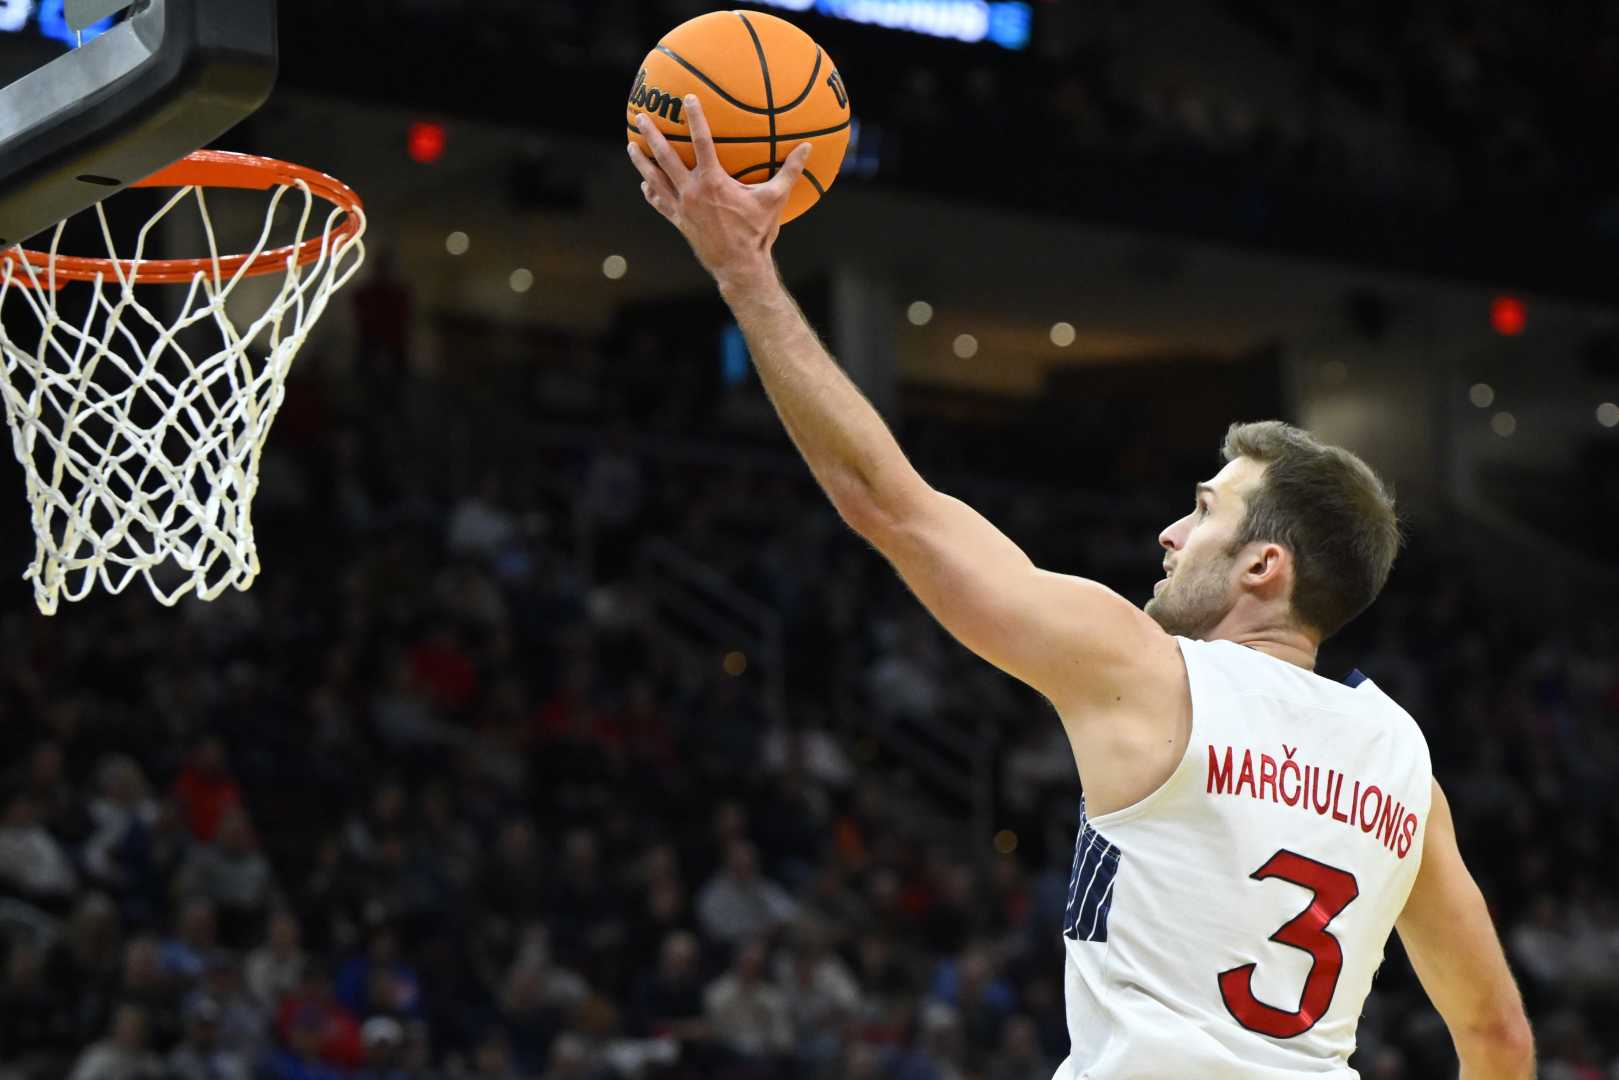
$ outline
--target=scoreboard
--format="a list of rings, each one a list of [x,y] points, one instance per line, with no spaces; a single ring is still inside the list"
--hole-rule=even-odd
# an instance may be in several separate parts
[[[1029,4],[1020,0],[754,0],[761,5],[796,12],[810,12],[835,19],[901,30],[970,43],[989,42],[1014,51],[1027,48],[1032,34],[1032,12]]]
[[[79,44],[78,35],[70,28],[64,7],[65,0],[0,0],[0,32],[11,34],[38,36],[56,40],[70,46]],[[88,42],[115,24],[117,16],[109,16],[83,30],[83,41]]]

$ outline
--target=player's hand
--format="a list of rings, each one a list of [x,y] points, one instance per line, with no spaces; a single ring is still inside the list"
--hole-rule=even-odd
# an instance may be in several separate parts
[[[807,163],[812,148],[806,143],[793,150],[771,181],[748,185],[731,178],[718,160],[711,132],[698,99],[689,95],[684,100],[696,161],[696,168],[688,168],[645,112],[635,118],[641,135],[653,152],[650,160],[637,144],[629,144],[629,156],[643,178],[642,193],[650,204],[681,231],[691,245],[699,261],[723,287],[760,275],[774,275],[770,252],[780,230],[782,212]]]

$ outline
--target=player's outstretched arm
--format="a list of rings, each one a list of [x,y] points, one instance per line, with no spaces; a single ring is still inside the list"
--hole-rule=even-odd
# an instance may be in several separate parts
[[[1531,1030],[1516,986],[1481,893],[1461,858],[1448,804],[1435,781],[1420,871],[1397,925],[1400,938],[1423,987],[1450,1031],[1461,1063],[1461,1080],[1521,1080],[1534,1075],[1534,1053]]]
[[[847,523],[881,550],[940,623],[973,652],[1042,692],[1068,721],[1105,716],[1127,697],[1121,711],[1139,711],[1144,670],[1181,673],[1175,642],[1137,607],[1096,582],[1040,571],[1012,541],[969,506],[930,487],[911,465],[881,417],[832,359],[781,282],[772,256],[781,210],[802,170],[806,147],[794,152],[775,179],[755,186],[738,183],[720,167],[701,105],[695,97],[686,100],[696,166],[688,168],[649,121],[639,128],[655,156],[649,160],[633,143],[629,149],[648,202],[684,234],[738,319],[767,393],[814,475]]]
[[[699,99],[691,95],[684,101],[697,165],[689,170],[644,113],[636,119],[656,159],[648,159],[634,143],[629,145],[630,158],[643,177],[642,192],[650,204],[681,231],[735,313],[766,390],[813,473],[835,503],[881,494],[890,499],[922,484],[876,410],[831,359],[780,280],[772,253],[782,209],[801,175],[810,147],[805,143],[792,153],[772,181],[748,186],[731,178],[720,165]]]

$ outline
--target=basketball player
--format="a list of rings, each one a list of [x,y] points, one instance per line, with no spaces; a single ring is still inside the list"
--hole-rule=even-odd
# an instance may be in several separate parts
[[[1063,934],[1071,1050],[1055,1080],[1278,1080],[1302,1076],[1348,1078],[1360,1012],[1393,928],[1454,1040],[1466,1080],[1530,1077],[1534,1065],[1530,1028],[1482,896],[1463,863],[1444,796],[1432,778],[1427,745],[1412,717],[1357,672],[1344,685],[1313,674],[1319,644],[1372,604],[1386,580],[1401,540],[1393,503],[1380,480],[1359,458],[1276,421],[1231,427],[1218,475],[1196,486],[1194,509],[1162,532],[1165,576],[1142,611],[1097,582],[1043,571],[973,508],[930,487],[911,465],[880,417],[832,360],[780,281],[771,255],[780,211],[803,168],[808,146],[798,148],[771,182],[747,187],[722,171],[698,100],[686,99],[697,164],[689,170],[644,116],[641,128],[655,159],[630,146],[646,199],[684,234],[736,316],[771,400],[807,464],[845,521],[886,556],[922,603],[968,649],[1042,693],[1057,709],[1069,738],[1085,794]]]

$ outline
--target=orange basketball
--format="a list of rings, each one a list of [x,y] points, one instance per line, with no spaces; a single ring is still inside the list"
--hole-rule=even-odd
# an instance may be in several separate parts
[[[815,204],[834,183],[848,146],[851,118],[848,94],[832,60],[806,33],[780,18],[753,11],[720,11],[694,18],[669,32],[643,62],[632,87],[626,113],[629,140],[651,153],[635,129],[636,114],[648,113],[689,167],[696,163],[682,101],[687,94],[698,95],[716,143],[719,160],[732,176],[750,184],[768,181],[795,147],[806,141],[814,146],[805,172],[783,213],[782,222],[794,220]]]

